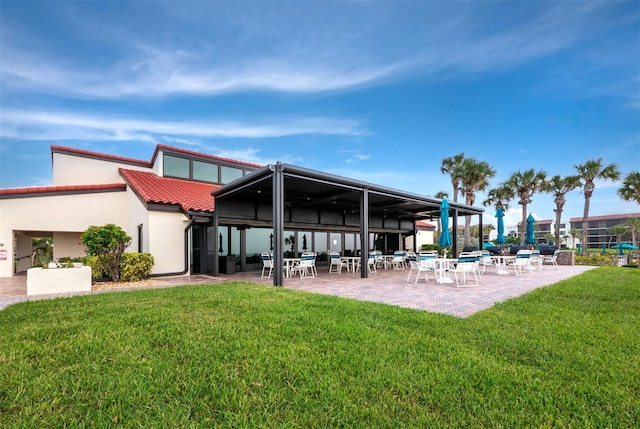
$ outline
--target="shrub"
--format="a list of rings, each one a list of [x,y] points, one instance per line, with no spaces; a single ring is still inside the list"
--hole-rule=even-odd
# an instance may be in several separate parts
[[[420,251],[432,251],[434,250],[438,252],[438,254],[442,254],[443,250],[442,247],[437,244],[423,244],[421,247]]]
[[[106,258],[90,255],[85,258],[84,264],[91,267],[92,273],[92,277],[95,281],[95,279],[100,279],[106,277],[108,272],[104,260]]]
[[[100,257],[105,257],[103,261],[106,265],[107,271],[112,280],[116,282],[120,280],[120,259],[125,249],[131,244],[131,239],[122,228],[114,224],[108,224],[100,227],[96,226],[90,226],[81,236],[82,243],[86,246],[88,254]]]
[[[576,265],[604,266],[606,265],[611,266],[617,266],[617,257],[612,257],[611,255],[593,254],[587,255],[575,255],[575,261]]]
[[[142,253],[133,252],[129,253],[125,253],[121,256],[120,263],[120,271],[121,275],[120,279],[123,281],[139,281],[149,276],[152,270],[154,264],[154,260],[152,255],[148,253]]]

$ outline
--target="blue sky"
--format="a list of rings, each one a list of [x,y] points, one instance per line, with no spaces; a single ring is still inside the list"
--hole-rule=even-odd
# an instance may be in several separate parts
[[[281,161],[425,195],[451,190],[449,178],[439,172],[442,159],[460,152],[491,164],[498,172],[491,185],[496,186],[516,170],[543,169],[550,175],[575,173],[574,165],[600,156],[605,163],[617,163],[623,174],[640,168],[640,2],[508,2],[359,2],[112,2],[0,1],[0,188],[51,185],[51,160],[48,147],[54,144],[149,160],[157,143],[263,164]],[[597,183],[589,214],[595,215],[640,211],[637,204],[623,203],[615,195],[620,183]],[[552,195],[536,194],[528,210],[538,219],[554,218]],[[569,193],[563,218],[582,216],[584,197],[579,190]],[[516,222],[522,217],[516,200],[506,219]],[[494,208],[487,208],[487,221],[493,221]],[[486,197],[480,192],[476,206]]]

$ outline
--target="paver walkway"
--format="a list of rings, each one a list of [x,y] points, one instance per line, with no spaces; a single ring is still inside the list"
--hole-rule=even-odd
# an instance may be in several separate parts
[[[328,274],[326,266],[319,268],[319,275],[315,278],[286,278],[284,287],[290,289],[336,296],[446,314],[459,317],[466,317],[495,304],[539,288],[582,273],[596,267],[584,266],[560,266],[557,270],[551,266],[544,266],[542,270],[529,275],[515,276],[512,272],[507,275],[497,275],[492,269],[487,272],[479,286],[459,288],[454,285],[444,285],[436,284],[432,277],[428,283],[422,279],[416,284],[406,282],[408,270],[379,269],[377,273],[371,273],[367,279],[361,279],[359,273]],[[273,284],[273,279],[260,278],[260,270],[215,277],[201,275],[155,278],[150,287],[166,287],[185,284],[202,284],[221,283],[229,281],[249,281],[268,285]],[[7,279],[0,279],[0,310],[9,305],[23,301],[63,297],[75,294],[26,296],[26,276],[22,275]],[[94,291],[90,294],[103,293],[107,291]]]

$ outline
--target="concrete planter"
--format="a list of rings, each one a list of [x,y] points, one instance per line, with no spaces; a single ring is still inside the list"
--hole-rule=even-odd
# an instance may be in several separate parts
[[[72,269],[62,268],[45,269],[39,268],[32,268],[27,271],[27,295],[58,294],[77,292],[91,292],[91,268],[87,266]]]

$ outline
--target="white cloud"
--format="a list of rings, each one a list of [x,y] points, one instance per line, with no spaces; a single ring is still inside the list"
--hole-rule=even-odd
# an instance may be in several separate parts
[[[345,136],[360,135],[368,133],[357,120],[317,117],[300,117],[256,119],[252,124],[238,121],[217,119],[194,121],[171,121],[136,119],[129,119],[122,117],[107,117],[103,115],[76,114],[64,112],[5,110],[2,115],[0,137],[27,140],[44,140],[139,141],[155,144],[159,136],[169,136],[177,141],[188,141],[192,138],[268,138],[309,134],[320,135],[341,135]]]

